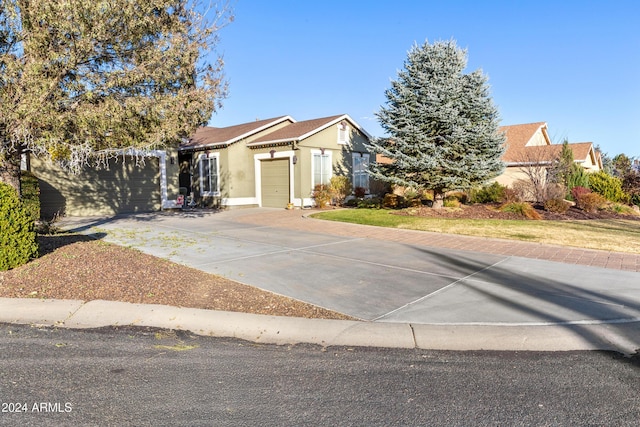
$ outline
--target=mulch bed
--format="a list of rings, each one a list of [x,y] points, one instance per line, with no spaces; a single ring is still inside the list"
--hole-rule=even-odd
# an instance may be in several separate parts
[[[459,208],[449,208],[435,209],[424,206],[404,209],[396,212],[399,215],[406,215],[439,218],[483,219],[519,220],[528,219],[519,214],[511,212],[503,212],[499,210],[500,204],[476,204],[474,205],[463,205]],[[635,220],[640,221],[640,215],[624,215],[614,212],[605,210],[601,210],[597,212],[590,213],[572,206],[567,212],[562,214],[547,211],[541,206],[538,205],[534,207],[543,220],[586,220],[609,219],[616,219]]]

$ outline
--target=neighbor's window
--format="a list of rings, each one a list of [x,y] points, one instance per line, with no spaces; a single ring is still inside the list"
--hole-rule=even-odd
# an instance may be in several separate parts
[[[328,185],[332,174],[332,158],[330,150],[320,151],[313,150],[312,153],[312,180],[313,188],[320,184]]]
[[[369,176],[368,172],[370,157],[369,153],[352,153],[353,175],[353,187],[355,188],[359,187],[363,188],[369,193]]]
[[[203,196],[217,196],[220,194],[219,179],[219,155],[215,153],[213,154],[203,154],[199,156],[200,194]]]

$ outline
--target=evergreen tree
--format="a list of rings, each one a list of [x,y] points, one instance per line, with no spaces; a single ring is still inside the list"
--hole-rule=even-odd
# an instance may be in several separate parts
[[[500,174],[504,167],[501,157],[504,149],[504,136],[498,132],[499,114],[490,97],[486,76],[479,70],[467,74],[463,73],[467,63],[467,51],[457,47],[455,40],[430,44],[426,41],[423,46],[414,45],[409,52],[403,68],[385,93],[387,101],[377,114],[380,124],[389,136],[372,141],[371,147],[374,152],[389,158],[391,162],[371,164],[371,175],[377,179],[402,186],[433,191],[435,196],[434,207],[441,207],[444,193],[453,190],[465,190],[481,184]]]
[[[95,157],[96,153],[134,148],[143,149],[163,146],[191,133],[199,126],[207,122],[224,94],[225,86],[221,80],[222,60],[214,55],[206,58],[216,45],[218,29],[232,18],[227,8],[210,12],[209,18],[197,12],[197,0],[114,0],[108,1],[86,0],[64,1],[38,0],[0,0],[0,180],[20,190],[20,152],[27,149],[36,155],[65,163],[72,169],[79,169]]]

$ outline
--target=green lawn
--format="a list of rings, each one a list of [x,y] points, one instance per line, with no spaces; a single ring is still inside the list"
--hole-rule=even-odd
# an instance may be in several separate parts
[[[444,219],[397,215],[393,215],[394,211],[379,209],[345,209],[317,213],[312,216],[321,219],[403,229],[407,229],[485,237],[520,240],[585,248],[623,252],[640,253],[640,221],[611,219],[601,220],[561,221],[507,220],[492,220]]]

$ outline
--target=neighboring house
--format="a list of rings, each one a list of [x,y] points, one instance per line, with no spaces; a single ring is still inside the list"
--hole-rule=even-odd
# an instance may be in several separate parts
[[[366,146],[371,136],[346,114],[298,122],[289,116],[284,116],[221,128],[208,127],[200,128],[192,138],[183,142],[179,148],[180,186],[183,192],[192,197],[200,205],[285,207],[290,204],[300,207],[313,206],[312,191],[319,184],[328,184],[333,175],[348,176],[355,187],[369,188],[368,165],[371,159]]]
[[[507,187],[519,180],[527,180],[526,168],[534,167],[547,168],[551,166],[554,160],[559,158],[562,148],[562,144],[552,144],[548,134],[547,124],[543,122],[506,126],[502,126],[499,130],[505,133],[506,139],[506,149],[503,157],[506,167],[504,172],[494,180]],[[574,161],[590,172],[595,172],[602,169],[602,162],[600,153],[595,150],[592,142],[585,142],[581,143],[569,143],[569,147],[573,151]]]

